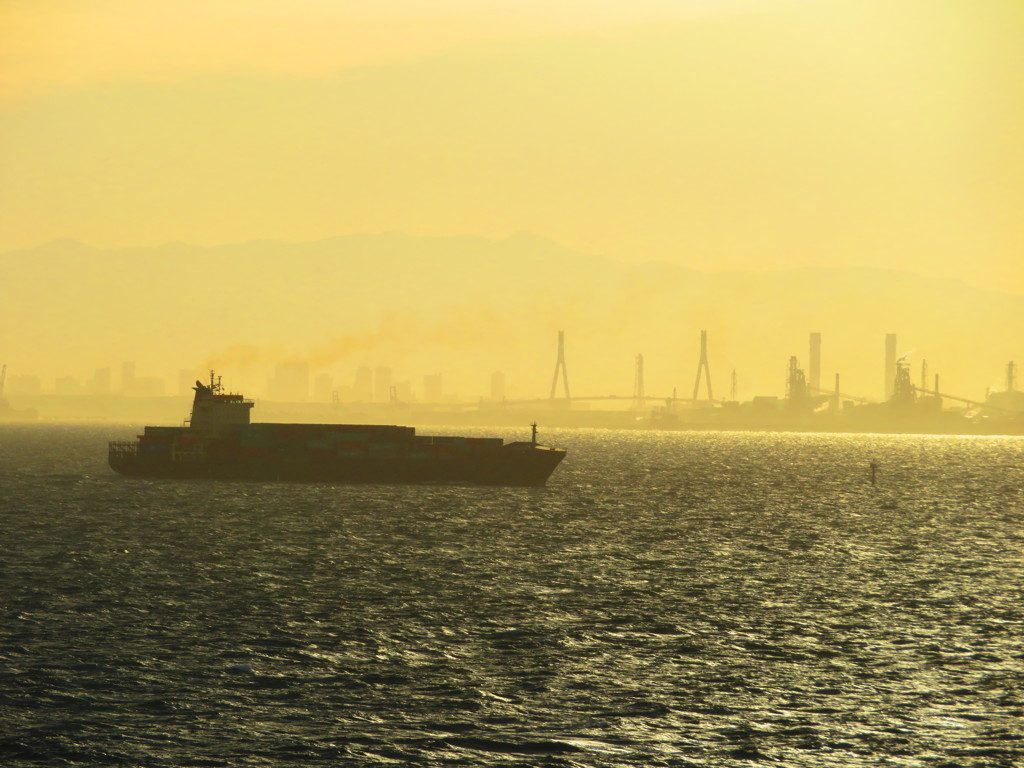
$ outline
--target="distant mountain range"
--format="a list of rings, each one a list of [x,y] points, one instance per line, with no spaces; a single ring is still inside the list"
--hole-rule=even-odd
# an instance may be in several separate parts
[[[492,370],[504,370],[522,395],[547,395],[555,359],[555,331],[566,330],[569,376],[575,394],[632,393],[635,354],[645,354],[648,392],[690,391],[696,369],[700,329],[709,330],[716,396],[728,394],[731,370],[736,369],[739,395],[781,394],[789,354],[806,363],[808,331],[823,332],[823,383],[831,387],[833,372],[842,372],[844,390],[878,396],[882,388],[883,334],[896,332],[918,379],[921,359],[943,376],[944,388],[980,397],[988,385],[998,387],[1006,361],[1024,358],[1024,296],[980,290],[963,283],[900,272],[863,269],[794,269],[765,272],[701,271],[663,262],[630,264],[572,251],[536,235],[520,233],[495,241],[472,237],[426,238],[392,232],[346,236],[302,244],[264,241],[206,248],[181,244],[105,251],[67,240],[0,255],[3,341],[0,357],[47,377],[135,359],[141,374],[169,375],[180,368],[209,366],[253,372],[287,359],[303,359],[343,381],[359,365],[389,365],[411,379],[440,371],[461,395],[477,393]]]

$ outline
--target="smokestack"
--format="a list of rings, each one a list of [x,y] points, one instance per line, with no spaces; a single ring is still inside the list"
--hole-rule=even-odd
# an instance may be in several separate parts
[[[642,354],[638,354],[635,359],[635,371],[633,408],[637,410],[642,410],[646,407],[644,380],[644,358]]]
[[[821,332],[811,332],[810,337],[809,376],[809,382],[812,392],[816,395],[820,390],[821,383],[820,376],[821,344]]]
[[[885,399],[887,401],[893,397],[895,390],[896,367],[897,355],[897,337],[895,333],[886,334],[885,341]]]

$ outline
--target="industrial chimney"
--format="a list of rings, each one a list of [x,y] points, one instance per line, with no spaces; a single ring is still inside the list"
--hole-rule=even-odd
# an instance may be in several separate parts
[[[809,374],[809,384],[812,394],[819,394],[821,385],[820,374],[821,352],[821,332],[811,332],[810,337]]]
[[[888,401],[893,397],[895,390],[895,382],[897,370],[897,338],[896,334],[890,333],[885,336],[885,400]]]

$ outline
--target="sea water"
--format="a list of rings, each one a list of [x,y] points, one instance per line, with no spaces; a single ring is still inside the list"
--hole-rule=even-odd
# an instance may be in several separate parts
[[[0,760],[3,766],[748,766],[1009,766],[1024,763],[1024,439],[861,435],[551,431],[541,436],[570,453],[545,488],[149,481],[116,476],[105,465],[106,440],[131,437],[135,430],[115,427],[6,425],[0,429]]]

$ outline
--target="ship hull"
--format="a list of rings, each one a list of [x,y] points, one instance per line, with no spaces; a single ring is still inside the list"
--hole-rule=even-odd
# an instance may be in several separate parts
[[[276,457],[217,455],[200,458],[110,454],[109,464],[114,471],[127,476],[156,478],[343,483],[457,483],[516,486],[543,486],[565,455],[565,451],[539,446],[524,448],[505,446],[488,455],[466,458],[446,457],[415,459],[406,458],[338,457],[317,459],[310,457],[287,459]]]

